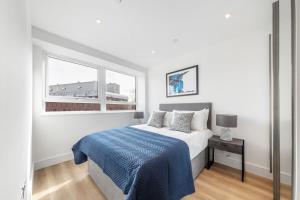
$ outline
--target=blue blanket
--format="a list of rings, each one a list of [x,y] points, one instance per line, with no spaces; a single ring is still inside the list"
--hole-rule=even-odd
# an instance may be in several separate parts
[[[125,128],[113,129],[92,134],[84,137],[73,146],[74,159],[76,164],[80,164],[87,161],[88,157],[94,161],[112,180],[123,192],[126,196],[126,200],[178,200],[187,195],[195,191],[193,181],[189,149],[186,143],[177,139],[138,129],[127,127]]]

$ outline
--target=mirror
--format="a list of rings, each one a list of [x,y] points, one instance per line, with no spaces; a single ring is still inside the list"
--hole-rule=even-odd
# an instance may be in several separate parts
[[[291,188],[292,180],[292,59],[291,24],[291,0],[279,0],[279,27],[280,25],[279,32],[279,79],[280,113],[280,184],[281,182],[280,193],[281,199],[292,199],[292,192]]]

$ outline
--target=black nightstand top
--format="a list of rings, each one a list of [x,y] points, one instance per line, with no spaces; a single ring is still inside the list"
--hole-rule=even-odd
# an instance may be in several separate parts
[[[220,139],[220,136],[215,135],[209,139],[210,141],[222,143],[230,145],[239,146],[243,146],[244,144],[244,140],[242,139],[233,138],[233,140],[231,141],[225,141]]]

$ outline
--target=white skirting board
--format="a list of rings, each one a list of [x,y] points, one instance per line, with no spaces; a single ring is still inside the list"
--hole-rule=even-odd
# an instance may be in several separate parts
[[[70,153],[66,153],[58,155],[51,157],[46,158],[38,161],[35,161],[34,166],[34,170],[36,170],[44,168],[61,163],[66,161],[73,160],[74,157],[73,156],[72,152],[68,152]]]
[[[270,174],[269,168],[263,166],[248,162],[245,162],[245,171],[259,176],[267,178],[271,180],[273,179],[273,176],[271,172]],[[215,152],[215,162],[217,162],[224,165],[232,167],[232,168],[241,169],[241,159],[234,158],[232,157],[228,157],[221,153],[217,152]],[[285,172],[281,172],[281,182],[288,185],[291,185],[291,174]]]
[[[72,152],[62,154],[37,161],[34,164],[34,169],[36,170],[48,167],[57,164],[67,161],[72,160],[73,156]],[[245,164],[246,172],[249,172],[254,174],[260,176],[270,179],[273,177],[271,173],[269,173],[269,169],[266,167],[255,164],[254,163],[246,162]],[[238,169],[240,169],[241,165],[241,161],[237,159],[229,157],[223,156],[217,156],[217,154],[216,153],[215,161],[222,164]],[[283,172],[282,171],[281,176],[282,183],[284,183],[288,185],[291,185],[291,175],[287,173]]]

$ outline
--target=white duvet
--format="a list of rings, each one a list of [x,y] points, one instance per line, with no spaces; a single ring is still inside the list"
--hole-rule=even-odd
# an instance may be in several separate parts
[[[188,145],[190,153],[190,156],[191,160],[194,158],[202,151],[207,147],[209,138],[212,137],[213,133],[208,129],[201,131],[195,131],[195,130],[190,133],[185,133],[177,131],[169,130],[169,128],[168,127],[158,128],[153,127],[146,124],[142,124],[140,125],[136,125],[132,126],[132,127],[160,134],[166,136],[171,137],[182,140],[183,141]]]

